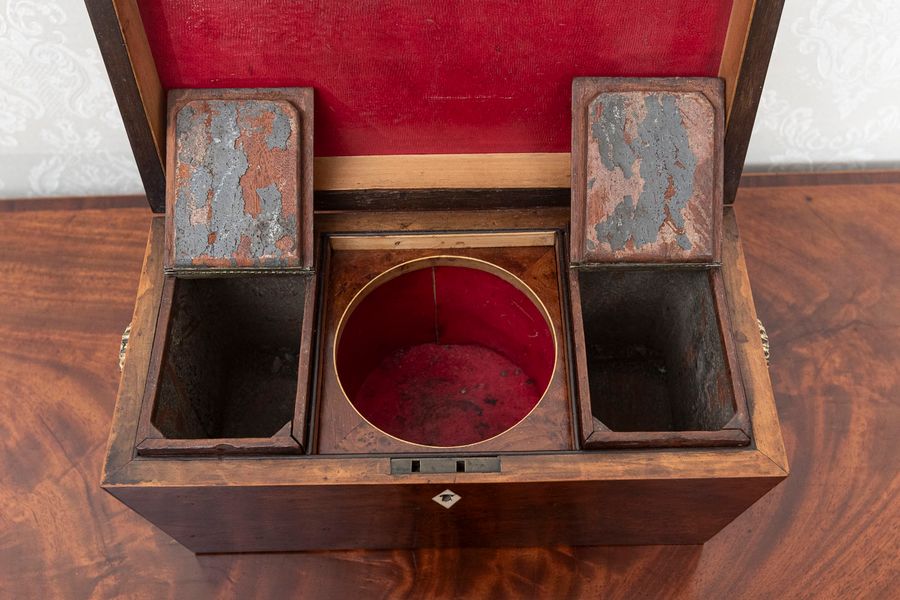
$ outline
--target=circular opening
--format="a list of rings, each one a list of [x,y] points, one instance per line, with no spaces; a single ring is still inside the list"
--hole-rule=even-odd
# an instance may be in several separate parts
[[[490,263],[470,258],[442,256],[413,260],[384,272],[361,289],[348,306],[338,326],[335,354],[336,375],[346,396],[363,418],[381,431],[406,442],[435,447],[463,446],[487,440],[512,428],[536,407],[551,382],[556,362],[555,335],[545,308],[531,289],[511,273]]]

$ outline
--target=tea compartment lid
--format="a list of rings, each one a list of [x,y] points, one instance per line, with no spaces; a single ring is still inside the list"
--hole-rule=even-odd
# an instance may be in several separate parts
[[[623,263],[719,263],[723,204],[723,81],[713,78],[576,78],[573,83],[572,146],[572,219],[571,254],[573,265]]]
[[[166,271],[186,275],[217,274],[254,271],[309,271],[313,267],[312,230],[312,164],[313,92],[311,88],[258,88],[250,89],[205,89],[170,91],[167,136],[166,219]]]

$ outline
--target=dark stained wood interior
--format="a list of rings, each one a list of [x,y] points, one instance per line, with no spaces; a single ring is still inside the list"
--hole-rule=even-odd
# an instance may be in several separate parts
[[[710,272],[705,269],[609,269],[578,271],[592,410],[594,416],[613,431],[681,431],[722,429],[735,414],[735,403],[730,374],[718,325]]]
[[[841,186],[831,178],[826,185],[743,188],[737,210],[757,307],[772,342],[771,374],[792,472],[790,477],[703,546],[567,547],[324,552],[195,556],[98,487],[119,376],[116,357],[122,331],[131,318],[149,219],[146,208],[45,210],[35,201],[23,212],[4,212],[0,241],[0,503],[4,512],[0,541],[0,591],[17,598],[127,597],[359,597],[366,592],[397,597],[460,598],[464,597],[605,598],[841,597],[886,598],[900,585],[894,528],[900,517],[896,471],[900,355],[900,237],[900,185]],[[486,211],[479,220],[502,221],[502,215]]]
[[[253,276],[182,279],[168,278],[168,284],[174,287],[169,327],[152,414],[152,424],[167,438],[178,439],[271,437],[292,420],[298,385],[298,366],[305,291],[311,277],[306,275],[258,275]]]

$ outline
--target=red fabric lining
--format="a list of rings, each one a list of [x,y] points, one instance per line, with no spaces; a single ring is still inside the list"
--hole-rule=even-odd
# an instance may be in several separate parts
[[[355,405],[369,420],[385,432],[407,441],[432,446],[456,446],[470,444],[494,437],[518,423],[539,401],[541,393],[532,379],[502,355],[484,347],[473,345],[421,344],[399,350],[385,358],[379,366],[370,373],[355,400]]]
[[[437,298],[438,326],[441,344],[470,344],[490,348],[512,361],[536,381],[542,382],[542,391],[549,381],[554,365],[555,350],[551,332],[539,309],[525,294],[501,278],[486,272],[473,269],[437,266],[435,270],[435,283]]]
[[[347,318],[337,352],[337,367],[340,380],[352,403],[376,427],[403,440],[434,446],[454,446],[478,442],[496,435],[515,425],[534,408],[549,383],[556,360],[553,334],[538,307],[519,289],[491,273],[465,267],[437,266],[407,273],[377,287],[364,298]]]
[[[452,0],[409,2],[395,0],[309,3],[286,0],[140,0],[140,10],[164,88],[308,86],[316,87],[316,154],[321,156],[422,153],[543,152],[570,150],[570,84],[574,76],[715,76],[718,72],[732,1],[695,0],[537,0],[529,2]]]
[[[401,348],[413,345],[435,342],[433,276],[430,267],[410,272],[394,279],[372,290],[366,298],[353,309],[344,327],[337,355],[337,366],[343,388],[351,399],[356,397],[365,378],[386,356]]]

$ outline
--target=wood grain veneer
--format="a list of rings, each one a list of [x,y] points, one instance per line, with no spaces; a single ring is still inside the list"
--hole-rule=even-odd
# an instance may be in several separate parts
[[[323,303],[320,331],[318,398],[319,410],[316,422],[315,447],[321,454],[402,453],[494,453],[506,451],[532,451],[571,450],[575,448],[572,405],[569,398],[568,336],[566,331],[561,281],[566,275],[559,261],[562,244],[561,232],[549,231],[500,233],[489,232],[460,235],[392,235],[385,239],[370,235],[327,237],[324,249]],[[546,308],[556,349],[551,378],[533,411],[514,427],[486,440],[454,448],[440,448],[413,444],[385,435],[363,418],[350,402],[339,380],[334,358],[339,324],[345,310],[360,289],[381,273],[402,263],[441,254],[476,259],[504,269],[520,279]],[[357,215],[348,214],[340,221],[344,227],[356,228]],[[457,228],[449,214],[443,225]]]
[[[899,518],[894,432],[900,425],[900,413],[884,399],[900,395],[897,266],[900,186],[888,185],[802,185],[743,189],[736,209],[758,309],[772,340],[771,376],[778,404],[792,476],[703,546],[479,548],[196,556],[97,487],[119,376],[116,358],[121,331],[131,318],[150,219],[145,208],[56,209],[57,202],[29,201],[28,211],[5,213],[0,247],[0,399],[0,503],[4,507],[5,533],[0,540],[0,589],[6,596],[55,598],[255,596],[348,597],[374,590],[390,596],[439,597],[629,598],[662,594],[673,598],[798,596],[884,598],[899,586],[896,536],[889,535]],[[488,211],[476,218],[509,223],[502,211]]]
[[[127,359],[123,377],[141,387],[122,386],[103,485],[111,493],[195,551],[204,552],[435,545],[525,545],[550,542],[580,544],[700,543],[710,537],[785,476],[786,470],[755,448],[572,453],[562,452],[504,455],[501,472],[391,475],[389,455],[353,454],[288,458],[221,459],[214,462],[132,458],[134,427],[147,365]],[[498,226],[554,229],[566,223],[566,213],[553,208],[528,211],[350,213],[322,215],[318,231],[415,230],[492,230]],[[734,313],[753,320],[748,290],[729,289],[727,277],[725,289]],[[753,436],[775,448],[781,443],[777,420],[754,424]],[[447,511],[431,501],[431,497],[450,486],[466,500]],[[143,297],[152,298],[162,284],[161,273],[146,272]],[[161,252],[161,221],[156,219],[151,229],[150,262]],[[772,403],[765,390],[747,389],[748,404]],[[736,347],[737,354],[762,354],[759,344],[750,340]],[[769,385],[764,376],[754,372],[760,363],[746,362],[760,389]],[[146,344],[148,331],[138,323],[138,345]],[[725,264],[722,269],[743,271],[743,264]],[[548,516],[537,521],[531,517],[537,510]],[[212,504],[220,508],[215,513],[205,509]],[[339,421],[325,418],[326,428]]]

